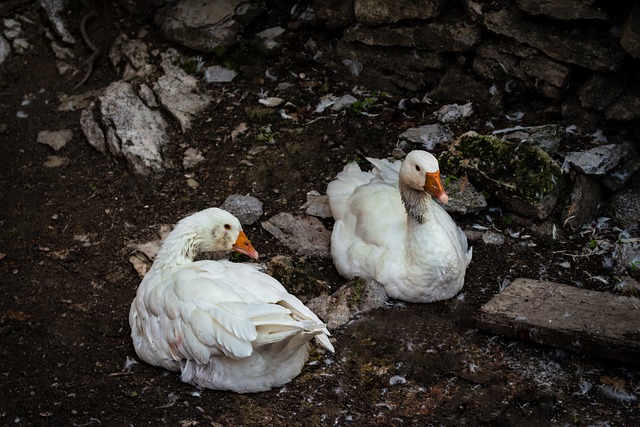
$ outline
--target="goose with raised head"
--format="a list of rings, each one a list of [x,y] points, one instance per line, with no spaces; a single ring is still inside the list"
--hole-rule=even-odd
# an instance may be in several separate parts
[[[326,325],[296,297],[288,293],[277,280],[249,265],[222,260],[194,260],[199,253],[206,252],[236,251],[254,259],[258,259],[258,253],[250,243],[237,218],[226,211],[216,208],[210,208],[196,213],[181,220],[165,240],[152,266],[141,282],[130,310],[129,319],[134,348],[140,358],[150,364],[181,373],[182,381],[206,388],[244,393],[265,391],[290,381],[300,373],[309,355],[309,341],[314,338],[320,345],[333,352]]]
[[[409,153],[403,161],[391,162],[385,159],[366,158],[375,167],[369,172],[362,171],[356,162],[347,164],[334,181],[329,183],[327,190],[332,214],[335,220],[331,238],[331,251],[334,263],[339,273],[346,278],[360,277],[368,280],[372,279],[382,284],[390,297],[411,302],[430,302],[447,299],[456,295],[462,288],[467,267],[472,257],[472,249],[468,247],[466,236],[449,215],[433,198],[447,204],[448,198],[441,181],[438,161],[432,154],[425,151],[416,150]]]

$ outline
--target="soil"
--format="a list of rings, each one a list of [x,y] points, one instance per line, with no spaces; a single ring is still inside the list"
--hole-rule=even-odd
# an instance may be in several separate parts
[[[83,60],[92,53],[80,40],[79,22],[88,9],[77,5],[62,16],[78,42],[73,48],[79,73],[60,77],[45,31],[49,22],[34,1],[13,1],[0,8],[5,18],[21,14],[33,22],[22,26],[33,48],[23,55],[14,55],[0,67],[0,352],[0,422],[4,425],[108,426],[175,425],[443,425],[638,425],[640,376],[639,367],[498,337],[475,328],[474,318],[482,304],[498,292],[503,280],[529,276],[612,293],[616,280],[593,249],[593,238],[616,240],[612,231],[572,235],[564,230],[560,239],[537,238],[532,224],[496,210],[454,218],[464,230],[479,224],[505,234],[504,245],[488,245],[476,239],[462,296],[432,305],[392,302],[333,332],[336,355],[315,352],[300,376],[282,388],[249,396],[201,389],[182,383],[177,375],[143,364],[126,364],[137,359],[129,338],[128,311],[140,278],[128,260],[133,252],[129,243],[154,240],[161,224],[172,224],[189,213],[221,204],[229,194],[252,194],[264,203],[264,220],[280,212],[298,212],[310,190],[323,191],[345,162],[365,156],[386,157],[395,149],[398,134],[409,127],[425,124],[438,105],[407,102],[404,110],[397,105],[412,94],[383,96],[362,115],[352,109],[338,114],[313,114],[323,93],[350,93],[356,85],[340,63],[329,57],[336,36],[308,24],[288,22],[289,6],[282,6],[247,31],[247,35],[278,24],[288,29],[286,45],[272,53],[259,52],[246,42],[230,54],[240,74],[231,84],[206,86],[215,100],[184,134],[176,122],[171,122],[171,141],[163,154],[168,166],[162,176],[147,179],[134,176],[124,163],[101,154],[87,144],[79,124],[80,111],[58,112],[59,96],[101,88],[120,78],[103,53],[86,83],[74,91],[84,72]],[[133,36],[147,28],[144,40],[160,50],[173,46],[187,55],[200,55],[207,64],[220,63],[216,56],[187,51],[162,39],[149,16],[130,15],[117,6],[94,3],[100,15],[88,22],[93,43],[105,53],[121,31]],[[289,113],[297,113],[297,121],[274,118],[261,122],[250,118],[246,108],[255,107],[261,90],[277,96],[276,86],[284,80],[300,87]],[[292,253],[257,224],[244,228],[264,260]],[[58,152],[36,141],[39,130],[72,129],[74,139]],[[497,128],[512,126],[507,120],[481,111],[455,129],[457,135],[467,130],[486,131],[489,118]],[[553,120],[537,99],[514,100],[526,113],[523,123],[542,124]],[[334,291],[346,281],[338,276],[329,259],[304,259]],[[189,146],[199,149],[207,160],[193,172],[182,169],[183,153]],[[315,61],[304,46],[310,36],[326,54],[322,62]],[[250,130],[233,142],[230,132],[244,121]],[[61,167],[44,166],[52,154],[66,159]],[[261,139],[269,125],[275,143],[265,144]],[[508,229],[534,236],[529,239],[509,237]],[[248,151],[263,144],[267,150],[251,155]],[[267,69],[280,78],[274,82],[264,76]],[[188,185],[188,177],[198,181],[196,189]],[[18,110],[29,116],[18,119]]]

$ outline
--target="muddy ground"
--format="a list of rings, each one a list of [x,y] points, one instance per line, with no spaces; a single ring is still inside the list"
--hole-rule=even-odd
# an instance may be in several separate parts
[[[603,256],[593,253],[593,235],[567,234],[556,240],[536,238],[530,227],[496,211],[454,218],[466,231],[479,224],[505,233],[505,245],[495,246],[476,241],[462,297],[425,305],[396,302],[367,314],[333,333],[336,355],[315,353],[301,375],[282,389],[251,395],[202,390],[180,382],[178,376],[140,363],[124,368],[128,359],[136,359],[129,336],[128,311],[140,279],[128,260],[133,251],[127,244],[154,239],[161,224],[172,224],[190,212],[221,204],[229,194],[252,194],[264,202],[264,220],[282,211],[297,213],[311,190],[323,191],[345,162],[367,155],[390,156],[401,130],[426,123],[437,105],[407,103],[405,111],[397,108],[401,95],[385,98],[362,115],[352,109],[338,114],[314,114],[315,105],[324,92],[351,93],[355,82],[328,58],[318,63],[302,48],[310,36],[328,53],[335,39],[307,23],[290,27],[286,45],[275,53],[265,54],[243,47],[234,60],[240,74],[231,84],[206,86],[216,100],[184,135],[172,121],[171,142],[164,153],[170,167],[156,179],[135,178],[124,163],[102,155],[87,144],[79,125],[79,111],[58,112],[59,96],[104,87],[119,78],[104,55],[97,61],[94,73],[80,89],[72,90],[83,74],[60,77],[44,29],[49,23],[33,2],[26,1],[4,9],[5,18],[20,13],[34,22],[23,27],[33,48],[24,55],[12,57],[0,67],[0,125],[0,186],[0,423],[4,425],[134,426],[151,425],[187,426],[346,425],[637,425],[639,403],[630,397],[640,393],[640,373],[638,367],[496,337],[475,328],[474,318],[480,306],[497,293],[503,280],[521,277],[549,280],[612,293],[616,278],[602,267]],[[142,26],[149,29],[144,40],[163,50],[172,45],[161,38],[148,17],[132,16],[116,7],[102,6],[91,26],[95,44],[105,51],[121,31],[134,36]],[[260,122],[249,118],[245,108],[256,106],[261,89],[276,95],[276,84],[263,76],[266,69],[300,88],[295,100],[298,122],[271,117]],[[296,257],[257,224],[245,228],[264,261],[281,254]],[[72,129],[75,137],[59,153],[35,141],[40,130]],[[533,98],[513,100],[513,107],[527,112],[523,124],[544,124],[558,117],[541,115],[543,105]],[[303,260],[335,291],[343,282],[327,258]],[[454,130],[485,132],[487,118],[498,128],[510,126],[509,121],[481,112]],[[202,151],[206,161],[190,174],[181,167],[184,151],[191,146]],[[278,25],[287,26],[287,8],[282,8],[247,33]],[[79,23],[86,10],[80,6],[64,15],[71,32],[80,40]],[[262,144],[267,124],[276,143],[251,156],[248,151]],[[90,53],[80,42],[73,48],[79,68]],[[246,121],[250,130],[233,143],[230,131]],[[44,166],[53,154],[67,159],[61,167]],[[531,240],[509,238],[508,229],[534,235]],[[214,55],[201,55],[208,64],[219,63]],[[598,237],[616,239],[613,232],[600,231]],[[187,184],[190,177],[200,183],[196,189]],[[16,118],[19,109],[29,117]],[[569,270],[559,264],[569,260]]]

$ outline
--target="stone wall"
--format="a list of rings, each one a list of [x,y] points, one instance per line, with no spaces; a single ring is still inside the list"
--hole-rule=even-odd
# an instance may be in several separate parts
[[[550,103],[562,117],[577,124],[596,126],[603,121],[626,122],[640,120],[640,5],[634,0],[603,2],[595,0],[527,0],[505,1],[437,0],[314,0],[314,7],[318,21],[329,28],[343,30],[335,51],[342,60],[357,61],[360,72],[357,78],[371,89],[404,90],[427,93],[433,100],[446,103],[471,101],[489,108],[501,110],[508,99],[525,94],[537,94]]]

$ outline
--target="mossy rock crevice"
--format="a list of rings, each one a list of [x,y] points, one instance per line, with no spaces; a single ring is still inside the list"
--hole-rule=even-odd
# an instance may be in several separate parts
[[[443,168],[454,173],[464,171],[477,185],[493,195],[510,209],[519,214],[542,220],[547,218],[555,207],[566,185],[566,177],[557,163],[544,151],[537,147],[524,143],[514,143],[489,135],[480,135],[474,132],[467,132],[460,137],[459,143],[454,150],[442,154],[439,159]]]

